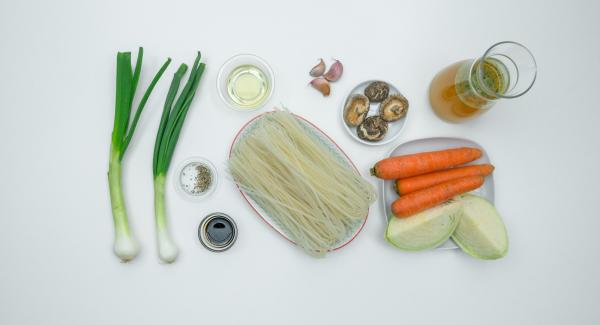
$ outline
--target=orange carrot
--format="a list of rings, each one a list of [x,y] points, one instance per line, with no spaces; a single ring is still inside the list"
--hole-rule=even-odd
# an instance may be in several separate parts
[[[453,167],[478,159],[482,154],[481,150],[474,148],[463,147],[451,149],[413,154],[387,158],[377,162],[371,170],[371,175],[387,180],[410,177],[428,173]]]
[[[392,205],[392,212],[395,216],[400,218],[407,217],[440,204],[452,198],[457,195],[479,188],[484,182],[483,176],[469,176],[452,180],[424,189],[407,194],[394,201]]]
[[[415,176],[407,178],[399,179],[396,182],[396,190],[399,195],[403,195],[458,178],[470,176],[481,176],[485,177],[493,172],[494,166],[490,164],[483,164],[481,165],[475,165],[462,167]]]

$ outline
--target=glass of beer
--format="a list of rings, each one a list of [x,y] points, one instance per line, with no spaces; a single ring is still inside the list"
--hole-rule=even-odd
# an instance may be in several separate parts
[[[496,44],[489,48],[481,58],[459,61],[447,67],[438,73],[431,82],[429,93],[430,102],[435,113],[441,118],[450,122],[462,122],[480,115],[487,111],[499,100],[519,97],[527,92],[534,84],[537,73],[537,67],[535,59],[530,51],[524,46],[516,42],[504,41]]]

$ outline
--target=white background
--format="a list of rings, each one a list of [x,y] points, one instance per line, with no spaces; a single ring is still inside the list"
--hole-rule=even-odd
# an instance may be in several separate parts
[[[598,99],[600,68],[600,4],[592,1],[413,1],[339,1],[249,1],[191,2],[63,1],[0,1],[0,324],[444,324],[597,324],[600,320],[600,235],[600,217],[597,212],[600,154]],[[256,113],[241,113],[226,108],[219,100],[214,83],[219,67],[229,56],[246,52],[258,54],[270,62],[276,74],[276,92],[271,105],[283,104],[321,127],[347,152],[363,172],[400,142],[431,136],[467,137],[485,146],[495,166],[496,206],[505,219],[512,245],[506,258],[491,262],[477,261],[457,250],[410,254],[395,250],[383,241],[384,222],[380,201],[374,205],[365,229],[352,244],[324,259],[313,259],[289,244],[254,215],[224,173],[228,147],[237,130]],[[174,192],[170,178],[167,197],[172,230],[182,253],[175,265],[159,265],[155,250],[152,197],[151,158],[154,138],[169,81],[178,63],[191,63],[197,49],[202,50],[207,67],[173,159],[173,165],[192,155],[204,156],[218,165],[221,183],[210,199],[201,203],[187,202]],[[491,112],[470,123],[455,125],[442,122],[432,113],[427,98],[428,84],[436,72],[454,61],[479,56],[493,43],[503,40],[521,41],[535,54],[539,67],[539,79],[527,96],[499,103]],[[120,264],[111,251],[113,233],[106,175],[114,106],[116,51],[136,51],[139,45],[146,47],[141,83],[144,87],[168,55],[174,61],[150,99],[124,163],[126,201],[132,225],[143,246],[142,254],[130,264]],[[351,140],[337,118],[345,94],[360,81],[379,77],[393,82],[411,101],[411,118],[401,138],[384,147],[368,147]],[[236,246],[221,255],[204,250],[195,236],[201,217],[215,210],[234,216],[241,230]],[[319,57],[342,59],[346,72],[327,99],[308,87],[308,71]]]

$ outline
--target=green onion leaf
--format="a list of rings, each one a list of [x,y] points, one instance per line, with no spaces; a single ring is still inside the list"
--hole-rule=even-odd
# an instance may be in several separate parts
[[[166,99],[161,118],[154,148],[153,163],[153,175],[156,176],[157,174],[157,170],[159,154],[159,150],[163,136],[164,130],[168,121],[174,100],[180,85],[181,80],[187,70],[187,65],[181,64],[174,76]]]
[[[168,169],[179,135],[184,120],[196,91],[201,76],[206,65],[200,64],[201,54],[199,51],[194,63],[188,80],[182,91],[170,112],[166,125],[159,127],[160,141],[160,145],[157,140],[158,149],[155,148],[156,155],[155,160],[156,161],[155,176],[165,173]]]
[[[121,156],[121,159],[128,146],[135,131],[135,129],[144,107],[147,101],[155,86],[171,62],[169,57],[165,63],[164,63],[155,76],[148,87],[141,100],[136,111],[134,118],[126,136],[124,140]]]
[[[141,68],[143,59],[143,48],[139,46],[138,53],[136,63],[133,75],[132,82],[131,90],[132,94],[135,94],[137,87],[137,86],[141,72]],[[132,107],[134,96],[132,95],[130,99],[130,103],[129,106]]]
[[[121,151],[122,141],[127,129],[130,111],[131,109],[130,102],[130,98],[133,97],[131,93],[132,72],[131,69],[131,56],[130,52],[119,53],[117,55],[116,95],[115,114],[112,139],[113,145],[117,150]]]

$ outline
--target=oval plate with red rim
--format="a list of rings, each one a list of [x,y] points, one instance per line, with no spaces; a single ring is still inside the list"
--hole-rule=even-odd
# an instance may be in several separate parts
[[[307,131],[312,133],[315,137],[329,148],[335,156],[352,168],[358,173],[360,173],[354,164],[342,149],[326,134],[315,125],[304,118],[295,114],[293,114]],[[291,243],[296,244],[274,220],[269,215],[255,200],[238,186],[238,189],[246,201],[259,217],[268,225],[283,237]],[[266,115],[273,112],[267,112],[253,118],[244,125],[237,133],[230,147],[229,157],[231,157],[231,153],[239,140],[247,135],[255,126],[257,122]],[[354,228],[349,231],[348,235],[329,251],[334,251],[340,249],[350,243],[360,232],[364,226],[368,217],[368,213],[361,222],[357,222]]]

